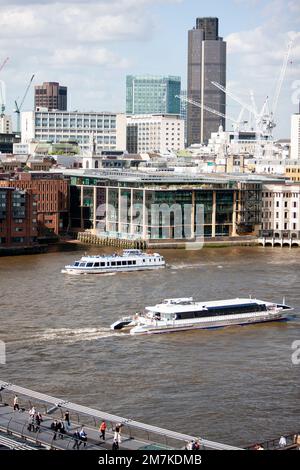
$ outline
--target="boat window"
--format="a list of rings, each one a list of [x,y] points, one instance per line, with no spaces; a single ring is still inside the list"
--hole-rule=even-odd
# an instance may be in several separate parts
[[[116,266],[116,262],[114,261],[112,261],[111,264],[111,266]]]
[[[128,262],[128,265],[132,265],[132,261],[130,259]]]
[[[134,259],[132,262],[133,265],[136,265],[137,263],[136,259],[135,261]]]
[[[100,265],[100,263],[99,262],[95,262],[94,265],[95,269],[97,266],[97,269]]]
[[[86,263],[80,263],[79,266],[81,267],[85,267],[86,265]]]
[[[93,267],[93,263],[91,262],[89,262],[89,264],[88,262],[86,266],[89,267]]]
[[[106,265],[106,263],[105,262],[101,262],[100,265],[101,267],[105,267]]]
[[[127,266],[127,261],[122,261],[122,266]]]
[[[77,267],[79,266],[79,262],[75,262],[74,266]]]
[[[117,261],[117,266],[121,266],[122,264],[122,262],[121,261]]]

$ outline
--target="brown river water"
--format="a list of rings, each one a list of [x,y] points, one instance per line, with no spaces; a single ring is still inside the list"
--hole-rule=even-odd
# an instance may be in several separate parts
[[[244,247],[206,249],[199,251],[161,250],[168,264],[168,269],[150,272],[120,273],[114,275],[72,276],[60,273],[61,268],[78,258],[84,251],[59,252],[37,255],[0,258],[0,285],[1,307],[0,340],[6,341],[7,363],[0,366],[0,378],[22,386],[132,419],[234,445],[244,445],[300,430],[300,365],[292,365],[292,343],[300,338],[300,250]],[[260,299],[281,302],[285,295],[287,303],[295,308],[288,322],[213,330],[199,331],[137,337],[110,331],[109,325],[121,316],[133,313],[164,298],[193,296],[197,300],[216,300],[250,295]],[[94,254],[102,250],[93,248],[89,251]]]

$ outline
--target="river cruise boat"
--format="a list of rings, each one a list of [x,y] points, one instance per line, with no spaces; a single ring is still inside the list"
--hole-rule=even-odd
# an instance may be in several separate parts
[[[144,312],[136,314],[130,317],[124,317],[110,325],[112,330],[130,330],[131,335],[166,333],[180,331],[186,331],[200,329],[207,329],[218,328],[236,325],[246,325],[266,322],[277,321],[285,319],[285,311],[293,309],[284,303],[279,304],[248,298],[224,300],[204,302],[197,302],[190,298],[179,298],[175,299],[166,299],[161,303],[154,306],[150,306],[145,308]]]
[[[127,249],[129,250],[124,250],[122,254],[114,254],[106,256],[97,255],[97,256],[84,255],[80,260],[74,262],[74,264],[65,266],[61,273],[76,274],[97,274],[132,271],[156,269],[165,267],[165,262],[164,257],[157,253],[149,254],[137,249]]]

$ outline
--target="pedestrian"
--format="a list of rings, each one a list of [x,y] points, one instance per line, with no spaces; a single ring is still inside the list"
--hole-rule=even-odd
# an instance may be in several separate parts
[[[50,429],[51,428],[54,432],[53,440],[56,440],[57,434],[59,428],[58,427],[58,422],[59,421],[55,420],[51,423]]]
[[[79,444],[80,446],[82,441],[83,443],[83,447],[86,447],[87,443],[87,435],[84,429],[84,427],[82,427],[79,433],[81,442]]]
[[[34,417],[36,412],[35,407],[34,409],[34,405],[29,411],[29,415],[32,417]]]
[[[283,436],[281,436],[279,442],[279,447],[282,448],[287,446],[287,442],[285,437]]]
[[[104,442],[105,440],[105,434],[107,427],[106,422],[103,420],[101,424],[99,429],[100,435],[100,439],[102,438]]]
[[[112,446],[112,450],[115,451],[113,450],[117,450],[119,449],[119,445],[118,441],[114,439]]]
[[[70,415],[68,410],[67,409],[64,415],[64,420],[66,424],[66,427],[69,431],[70,425]]]
[[[58,433],[59,431],[58,437],[61,439],[63,439],[63,435],[64,435],[66,431],[65,432],[65,427],[63,421],[61,420],[57,423]]]
[[[35,418],[33,414],[33,416],[29,415],[28,422],[28,424],[27,428],[29,432],[34,431]]]
[[[36,413],[35,417],[35,421],[36,427],[35,425],[35,430],[37,433],[40,429],[41,419],[41,415],[40,413]]]
[[[117,423],[115,427],[114,440],[116,440],[118,443],[119,445],[121,442],[121,434],[120,436],[122,424],[121,423]]]
[[[78,451],[79,450],[80,444],[81,443],[80,440],[80,435],[78,430],[77,429],[73,435],[73,437],[74,443],[72,448],[75,449],[76,447]]]
[[[196,440],[194,444],[194,449],[192,450],[200,450],[200,444],[199,440]]]
[[[18,397],[16,394],[13,401],[13,408],[15,412],[17,410],[20,411],[18,399]]]

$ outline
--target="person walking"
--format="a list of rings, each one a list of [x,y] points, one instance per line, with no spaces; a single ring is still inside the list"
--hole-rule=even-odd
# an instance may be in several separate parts
[[[13,401],[13,407],[14,411],[18,410],[18,411],[20,410],[19,405],[18,397],[16,394]]]
[[[41,415],[40,413],[36,413],[35,418],[35,430],[37,433],[40,429],[40,425],[42,420],[41,419]]]
[[[83,447],[85,448],[87,444],[87,435],[84,429],[84,427],[82,427],[79,433],[81,442],[79,444],[80,447],[81,443],[82,441],[83,443]]]
[[[62,420],[60,420],[57,425],[59,433],[58,436],[61,439],[63,439],[63,435],[65,434],[65,428],[64,424]]]
[[[105,440],[105,434],[107,427],[106,422],[103,420],[101,424],[99,429],[100,435],[100,439],[102,438],[104,442]]]
[[[120,436],[122,424],[121,423],[117,423],[115,427],[114,440],[118,442],[119,445],[121,442],[121,434]]]
[[[79,450],[80,444],[81,443],[80,440],[80,435],[78,430],[77,429],[73,435],[73,437],[74,443],[72,448],[75,449],[75,447],[78,451]]]
[[[67,430],[69,430],[70,426],[71,426],[70,419],[70,415],[68,410],[66,410],[66,412],[64,414],[64,419]]]

